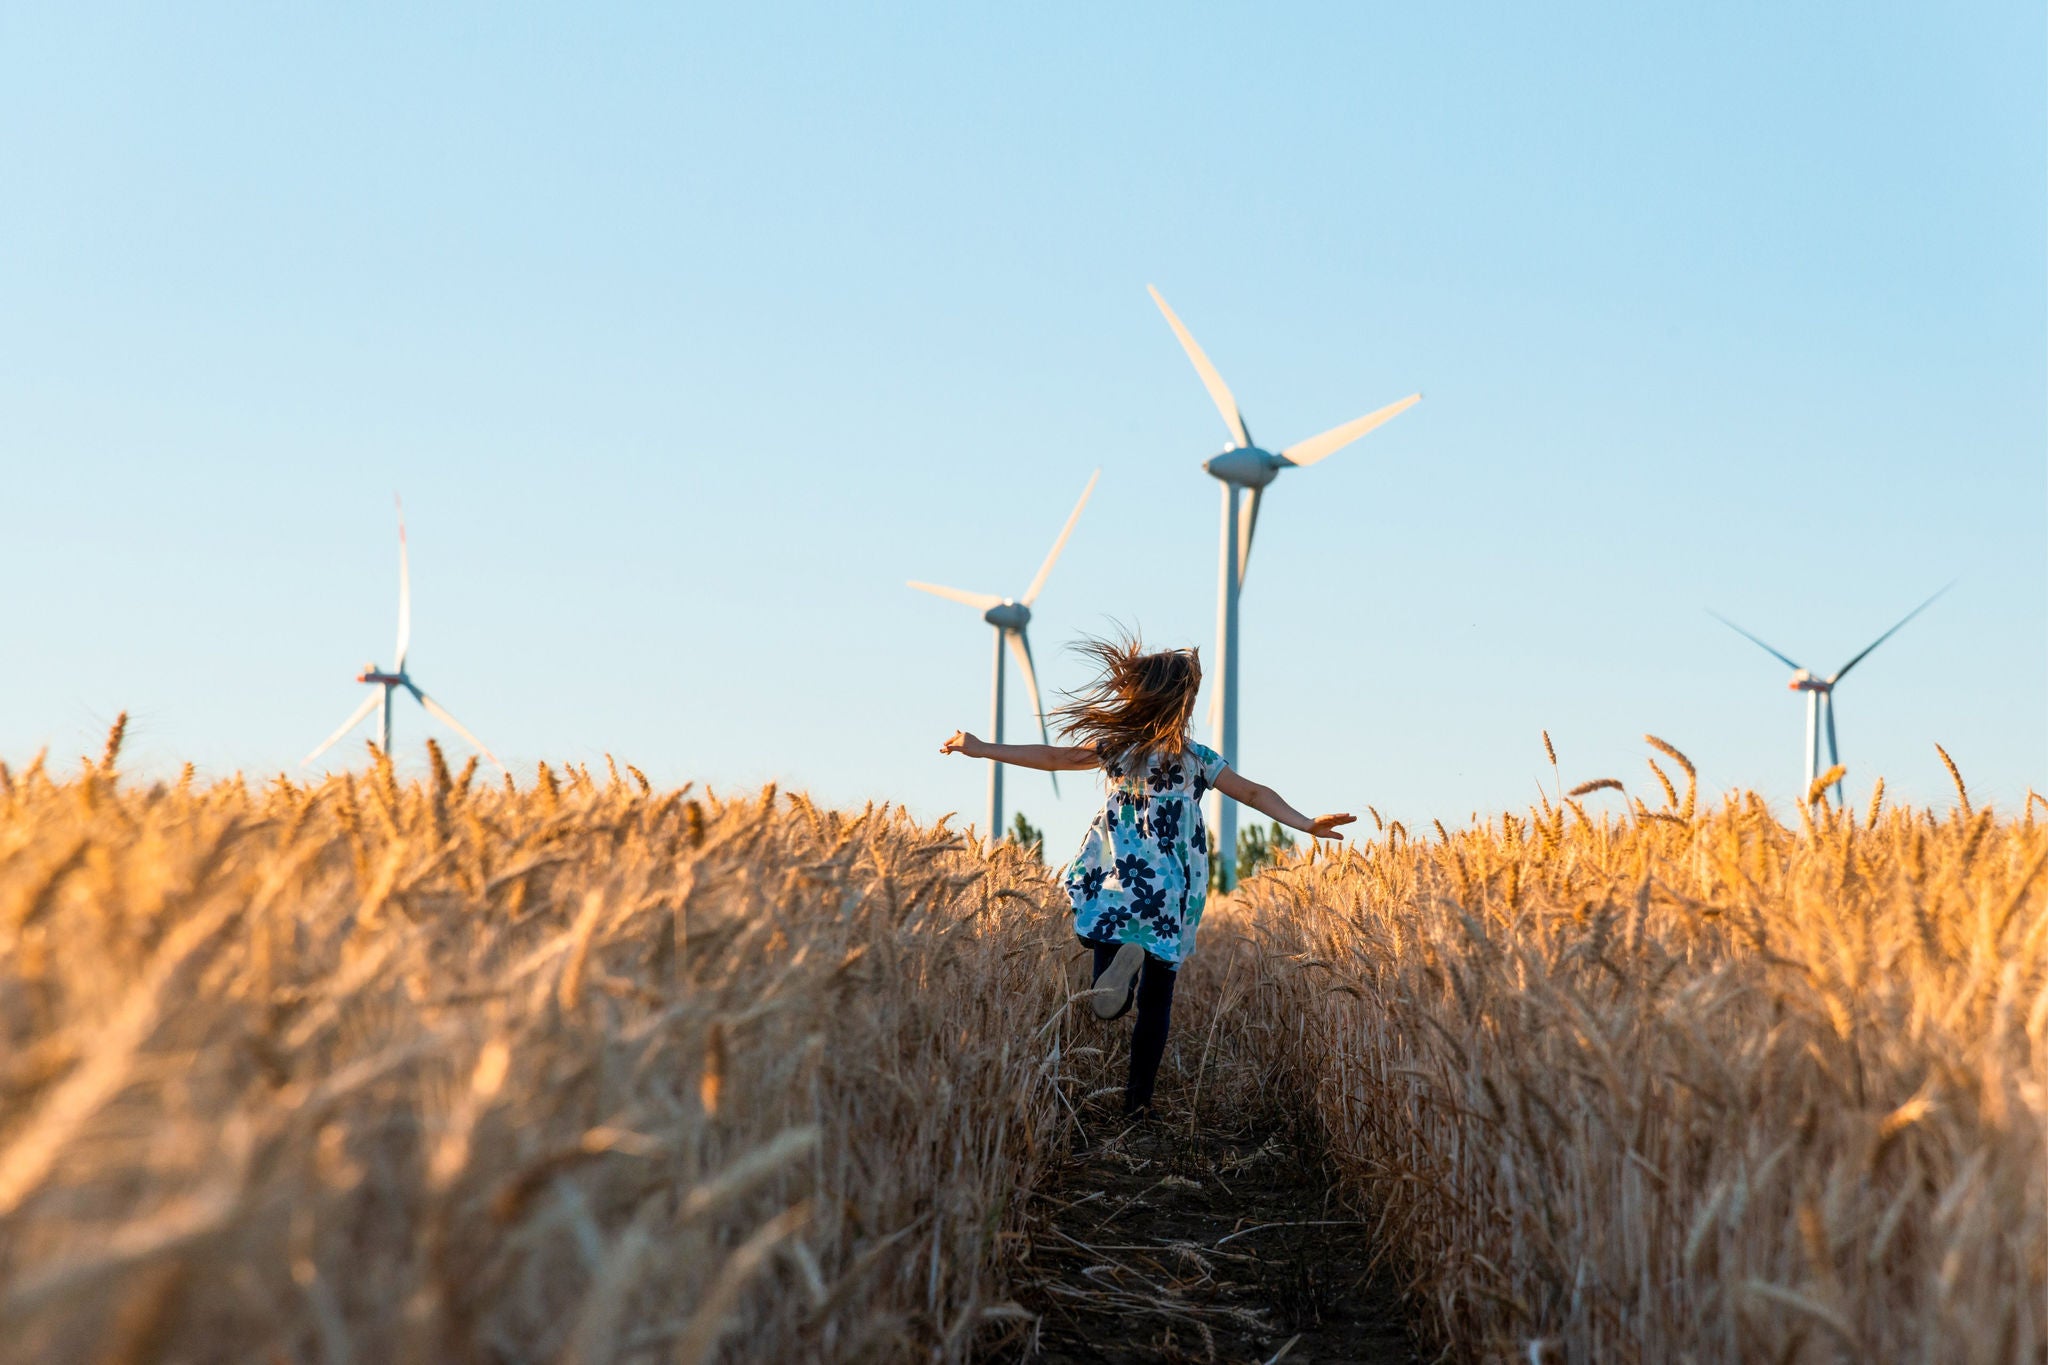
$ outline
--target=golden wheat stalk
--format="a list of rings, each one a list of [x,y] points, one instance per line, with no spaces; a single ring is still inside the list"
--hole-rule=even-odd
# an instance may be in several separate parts
[[[1679,806],[1679,799],[1676,789],[1666,774],[1654,759],[1646,759],[1647,763],[1656,778],[1666,797],[1667,808],[1675,812]]]
[[[119,713],[110,728],[105,741],[102,755],[97,767],[101,776],[110,780],[114,776],[117,762],[124,740],[129,721],[129,714],[124,710]]]
[[[441,746],[434,738],[429,737],[426,742],[430,765],[431,789],[437,796],[444,797],[452,790],[454,783],[447,766]]]
[[[1680,767],[1686,777],[1686,793],[1682,802],[1674,801],[1681,819],[1689,822],[1695,817],[1697,806],[1698,773],[1690,758],[1674,746],[1654,735],[1645,734],[1645,742],[1667,756]]]
[[[1943,746],[1937,743],[1935,748],[1955,787],[1961,813],[1966,817],[1972,814],[1972,807],[1963,778],[1956,764]]]
[[[1817,803],[1824,802],[1827,790],[1846,777],[1846,766],[1837,764],[1827,769],[1815,778],[1806,792],[1805,805],[1809,807]]]

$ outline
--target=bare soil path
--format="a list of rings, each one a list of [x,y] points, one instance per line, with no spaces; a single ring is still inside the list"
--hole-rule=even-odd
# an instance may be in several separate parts
[[[1054,1365],[1127,1365],[1181,1362],[1415,1365],[1405,1308],[1372,1230],[1339,1205],[1315,1153],[1274,1114],[1210,1113],[1198,1125],[1184,1113],[1133,1125],[1119,1121],[1113,1108],[1083,1110],[1074,1154],[1033,1204],[1024,1304],[1041,1317],[1034,1359]]]

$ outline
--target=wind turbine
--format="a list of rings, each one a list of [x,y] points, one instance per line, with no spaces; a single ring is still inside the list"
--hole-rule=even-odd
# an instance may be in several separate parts
[[[409,573],[402,503],[398,503],[400,566],[400,588],[398,626],[394,666],[390,672],[380,671],[375,663],[367,664],[356,680],[379,689],[368,696],[347,720],[301,762],[303,767],[310,764],[355,728],[374,709],[378,710],[382,752],[389,756],[392,742],[392,693],[402,687],[430,714],[458,733],[496,767],[504,768],[491,752],[444,708],[416,685],[405,668],[411,630]]]
[[[1821,770],[1819,759],[1821,736],[1824,729],[1829,768],[1840,763],[1834,716],[1833,693],[1835,686],[1863,659],[1953,586],[1953,581],[1926,599],[1827,678],[1819,677],[1741,626],[1712,611],[1707,612],[1794,670],[1789,683],[1790,690],[1806,693],[1807,709],[1805,751],[1805,778],[1801,799],[1805,800]],[[1841,782],[1834,783],[1835,799],[1838,805],[1842,799]]]
[[[1222,453],[1205,462],[1202,469],[1223,483],[1218,630],[1218,685],[1212,693],[1211,719],[1219,752],[1233,766],[1237,758],[1238,700],[1237,692],[1239,599],[1263,490],[1286,468],[1312,466],[1400,414],[1422,399],[1419,392],[1273,454],[1256,445],[1234,398],[1218,371],[1156,288],[1148,285],[1148,292],[1169,323],[1223,419],[1231,438]],[[1223,887],[1233,885],[1237,809],[1218,792],[1212,798]]]
[[[1050,741],[1027,634],[1032,604],[1042,590],[1098,480],[1099,468],[1092,475],[1032,582],[1019,600],[974,593],[912,580],[907,586],[978,609],[986,622],[995,628],[991,738],[997,744],[1003,740],[1006,646],[1013,655],[1027,685],[1044,743]],[[1003,764],[991,760],[988,793],[988,836],[992,842],[1003,838],[1002,813]],[[1051,774],[1054,792],[1058,794],[1057,774]]]

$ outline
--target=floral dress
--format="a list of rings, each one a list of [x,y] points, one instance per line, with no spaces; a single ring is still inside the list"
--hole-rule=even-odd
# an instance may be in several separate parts
[[[1116,760],[1103,765],[1108,791],[1105,806],[1089,827],[1080,851],[1062,873],[1081,938],[1101,942],[1136,942],[1158,958],[1177,966],[1191,951],[1208,890],[1208,836],[1199,803],[1227,764],[1214,750],[1191,742],[1180,754],[1153,754],[1134,772]]]

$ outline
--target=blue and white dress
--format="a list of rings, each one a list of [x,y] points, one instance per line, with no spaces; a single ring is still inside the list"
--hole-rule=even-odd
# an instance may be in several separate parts
[[[1140,943],[1148,953],[1176,966],[1191,953],[1208,890],[1208,837],[1200,802],[1227,764],[1214,750],[1192,742],[1180,753],[1140,756],[1129,772],[1121,760],[1104,764],[1107,797],[1104,808],[1088,828],[1080,851],[1061,874],[1076,916],[1076,931],[1084,940]]]

